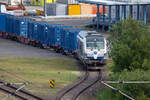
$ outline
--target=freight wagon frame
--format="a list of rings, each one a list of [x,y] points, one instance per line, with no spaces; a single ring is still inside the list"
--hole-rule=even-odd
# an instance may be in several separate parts
[[[148,20],[147,19],[148,14],[147,9],[148,6],[150,6],[150,2],[139,2],[135,3],[127,2],[121,2],[101,0],[75,0],[82,3],[85,3],[97,5],[97,30],[99,29],[99,25],[102,25],[102,31],[105,31],[105,27],[111,26],[111,24],[109,24],[113,20],[115,20],[115,22],[126,19],[129,15],[130,16],[134,19],[142,21],[145,23],[147,23]],[[99,10],[100,6],[103,6],[102,23],[100,23],[100,15]],[[107,13],[109,15],[107,15],[109,19],[109,23],[108,22],[107,23],[105,19],[106,17],[104,8],[106,7],[108,8]],[[136,8],[136,12],[134,15],[134,8]],[[113,6],[115,8],[113,12],[112,11]],[[112,17],[112,15],[114,12],[114,17]]]

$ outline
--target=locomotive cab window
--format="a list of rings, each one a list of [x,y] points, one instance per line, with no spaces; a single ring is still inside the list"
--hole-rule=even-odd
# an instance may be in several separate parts
[[[86,39],[86,48],[89,49],[104,49],[104,38],[99,36],[88,36]]]

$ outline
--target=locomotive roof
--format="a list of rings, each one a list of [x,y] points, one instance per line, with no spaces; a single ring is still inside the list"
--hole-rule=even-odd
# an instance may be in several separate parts
[[[84,38],[88,36],[99,36],[103,37],[103,36],[95,31],[82,31],[79,33],[79,37],[83,39]]]

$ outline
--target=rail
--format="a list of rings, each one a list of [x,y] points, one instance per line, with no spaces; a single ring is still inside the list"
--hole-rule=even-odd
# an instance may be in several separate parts
[[[73,100],[77,100],[78,97],[85,91],[89,88],[96,84],[99,80],[102,80],[102,76],[101,72],[98,72],[98,76],[96,80],[91,84],[86,87],[76,95],[71,99]]]
[[[43,99],[39,97],[24,90],[21,90],[27,85],[29,84],[27,83],[9,83],[1,81],[0,82],[0,86],[4,86],[5,87],[0,87],[0,90],[8,94],[8,96],[7,96],[1,100],[6,100],[9,98],[7,97],[14,96],[22,100],[29,100],[27,97],[27,96],[31,98],[34,98],[34,100],[43,100]],[[18,88],[12,85],[23,85]]]
[[[56,100],[61,100],[65,94],[66,94],[71,91],[71,90],[75,88],[85,81],[87,79],[89,75],[88,71],[87,70],[84,76],[84,77],[71,87],[66,90],[66,91],[56,98]]]
[[[94,78],[94,82],[92,81],[87,84],[89,85],[82,85],[84,84],[90,80],[90,73],[91,72],[87,71],[86,72],[82,79],[80,80],[72,86],[68,88],[68,89],[63,91],[61,94],[62,95],[57,96],[56,100],[62,100],[66,97],[64,96],[68,96],[68,94],[72,92],[72,93],[78,89],[78,93],[73,94],[70,99],[70,97],[69,96],[70,100],[77,100],[77,98],[89,88],[96,84],[99,80],[102,80],[102,75],[101,71],[97,72],[93,72],[96,73],[97,76],[95,80]]]

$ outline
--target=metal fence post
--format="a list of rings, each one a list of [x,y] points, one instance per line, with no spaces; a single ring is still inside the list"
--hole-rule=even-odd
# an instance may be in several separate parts
[[[145,25],[147,21],[147,5],[143,5],[143,18]]]
[[[140,20],[140,5],[137,5],[137,20]]]
[[[122,19],[126,19],[126,5],[122,5]]]
[[[129,8],[130,15],[133,19],[133,5],[130,5]]]
[[[111,13],[112,8],[111,10],[112,6],[110,4],[109,7],[109,28],[110,30],[111,22],[112,19],[111,16],[112,18]]]
[[[100,19],[100,14],[99,7],[100,9],[99,5],[100,6],[98,3],[97,8],[97,31],[99,29]]]
[[[102,27],[102,31],[105,31],[105,6],[103,4],[103,20]]]

